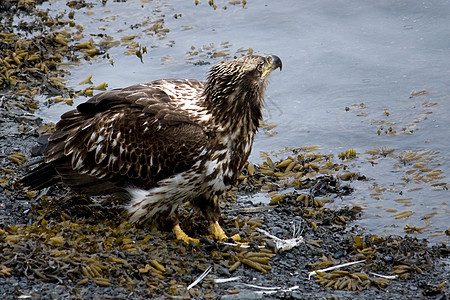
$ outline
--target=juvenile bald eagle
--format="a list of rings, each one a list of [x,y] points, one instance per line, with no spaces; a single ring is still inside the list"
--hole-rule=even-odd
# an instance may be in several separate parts
[[[262,118],[263,95],[269,73],[283,65],[277,56],[260,56],[250,55],[217,65],[212,68],[206,81],[167,79],[104,92],[93,97],[73,110],[62,115],[54,133],[50,136],[44,153],[45,161],[20,181],[32,189],[40,189],[61,181],[76,192],[91,194],[103,194],[126,191],[131,199],[127,208],[132,223],[145,223],[156,219],[165,223],[170,222],[177,237],[187,242],[198,241],[187,236],[181,229],[178,223],[177,210],[183,203],[188,202],[201,211],[210,224],[213,235],[220,239],[228,238],[218,223],[220,212],[218,197],[235,183],[250,153],[255,134]]]

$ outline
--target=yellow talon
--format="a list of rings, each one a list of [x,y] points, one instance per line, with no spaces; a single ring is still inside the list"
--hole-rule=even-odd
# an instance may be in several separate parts
[[[238,234],[236,234],[231,237],[235,242],[237,242],[241,240],[241,238],[239,234]]]
[[[219,240],[221,241],[229,239],[225,233],[218,223],[218,221],[215,222],[210,224],[212,234]],[[245,245],[248,243],[243,243],[237,242],[241,240],[241,239],[239,235],[240,234],[236,234],[231,237],[237,244]]]
[[[211,230],[212,233],[214,237],[215,237],[219,240],[224,240],[228,239],[227,235],[225,233],[218,223],[218,221],[215,222],[210,224]]]
[[[189,237],[180,227],[178,223],[177,225],[174,226],[172,230],[176,236],[177,240],[181,240],[188,244],[192,242],[198,244],[200,240]]]

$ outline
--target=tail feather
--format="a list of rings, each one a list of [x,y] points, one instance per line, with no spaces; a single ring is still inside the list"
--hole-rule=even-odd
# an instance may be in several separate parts
[[[58,183],[63,183],[68,186],[73,190],[79,193],[86,193],[95,195],[102,194],[108,194],[122,192],[124,183],[119,180],[115,180],[111,181],[98,179],[96,177],[78,173],[70,167],[70,162],[62,160],[57,163],[58,173],[52,163],[43,163],[29,172],[17,182],[24,186],[28,187],[32,190],[39,190]]]
[[[60,178],[54,167],[51,164],[43,163],[36,168],[29,172],[25,177],[21,178],[18,182],[25,186],[29,187],[32,190],[37,190],[45,188],[50,186],[56,183],[60,182]]]

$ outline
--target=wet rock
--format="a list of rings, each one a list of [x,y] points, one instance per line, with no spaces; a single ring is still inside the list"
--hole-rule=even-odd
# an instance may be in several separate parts
[[[249,300],[264,299],[264,294],[251,291],[242,291],[236,294],[224,295],[220,297],[220,299],[225,300]]]
[[[343,250],[339,250],[335,253],[334,253],[333,257],[337,259],[338,259],[344,256],[345,254]]]
[[[383,257],[383,260],[388,263],[391,263],[393,261],[393,257],[388,255],[388,256]]]

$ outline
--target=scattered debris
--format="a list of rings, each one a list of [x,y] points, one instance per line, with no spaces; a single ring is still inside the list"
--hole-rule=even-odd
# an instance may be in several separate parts
[[[189,290],[200,282],[211,272],[212,268],[212,266],[209,266],[198,278],[187,287],[187,290]]]
[[[317,274],[319,273],[317,272],[325,272],[338,269],[360,263],[365,262],[365,260],[359,260],[361,261],[350,262],[334,266],[323,269],[318,270],[314,271],[308,273],[308,279],[310,279],[312,275],[313,276]]]

